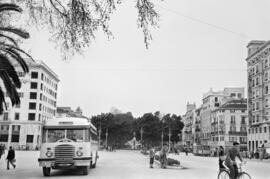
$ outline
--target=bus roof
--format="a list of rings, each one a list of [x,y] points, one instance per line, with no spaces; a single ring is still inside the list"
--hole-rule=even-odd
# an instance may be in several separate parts
[[[67,127],[71,128],[73,127],[77,127],[94,128],[92,129],[96,130],[96,128],[89,120],[85,118],[71,117],[58,117],[60,118],[55,118],[46,120],[44,126],[45,128],[49,128],[51,127],[55,128],[56,127],[63,128]]]

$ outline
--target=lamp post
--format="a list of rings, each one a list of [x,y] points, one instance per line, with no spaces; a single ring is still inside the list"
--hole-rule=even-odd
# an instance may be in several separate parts
[[[140,141],[141,139],[141,146],[142,144],[143,133],[143,131],[144,133],[143,128],[142,126],[140,130],[141,137]]]
[[[108,146],[108,127],[106,130],[106,150]]]

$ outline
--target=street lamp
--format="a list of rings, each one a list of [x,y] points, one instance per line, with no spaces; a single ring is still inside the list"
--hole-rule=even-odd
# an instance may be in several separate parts
[[[143,133],[143,131],[144,133],[143,128],[142,126],[140,130],[141,138],[141,146],[142,144]]]
[[[108,127],[106,130],[106,150],[108,146]]]

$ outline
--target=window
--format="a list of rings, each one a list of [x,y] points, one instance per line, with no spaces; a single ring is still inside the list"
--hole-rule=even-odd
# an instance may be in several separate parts
[[[268,73],[267,71],[264,75],[264,80],[267,81],[268,81]]]
[[[265,68],[269,67],[268,66],[268,59],[265,59]]]
[[[259,102],[256,102],[256,110],[259,110]]]
[[[11,142],[19,142],[20,132],[20,125],[12,125],[12,131]]]
[[[43,83],[41,83],[41,87],[40,85],[41,90],[43,90]]]
[[[37,99],[37,93],[35,92],[30,92],[30,99]]]
[[[39,109],[41,112],[42,108],[42,104],[39,104]]]
[[[24,94],[25,93],[19,92],[18,94],[20,98],[23,98]]]
[[[259,133],[262,133],[262,127],[259,127]]]
[[[41,114],[39,114],[38,121],[42,120],[41,119]]]
[[[29,143],[33,143],[33,135],[27,135],[27,139],[26,142]]]
[[[3,119],[4,120],[8,120],[8,113],[6,112],[4,112],[3,116],[4,114]]]
[[[231,96],[232,97],[236,97],[236,94],[235,93],[231,93],[230,97]]]
[[[265,94],[268,94],[268,86],[265,86]]]
[[[231,124],[235,124],[235,116],[233,114],[231,117]]]
[[[241,124],[245,125],[246,124],[245,117],[246,116],[241,116]]]
[[[260,72],[259,71],[259,67],[260,66],[256,65],[255,70],[256,73]]]
[[[16,104],[15,107],[16,108],[20,108],[20,104]]]
[[[29,113],[28,116],[28,120],[34,121],[35,119],[35,113]]]
[[[31,72],[31,78],[33,79],[37,79],[38,77],[38,72]]]
[[[44,74],[42,72],[41,76],[41,80],[45,79],[44,78]]]
[[[245,113],[245,110],[241,110],[242,113]]]
[[[256,77],[256,85],[259,85],[259,79],[260,78]]]
[[[29,109],[36,109],[36,103],[30,102],[29,105]]]
[[[242,98],[242,94],[240,93],[237,94],[238,98]]]
[[[267,131],[267,127],[264,127],[264,133],[268,132]]]
[[[15,120],[19,120],[20,116],[20,114],[19,113],[15,113]]]
[[[33,89],[37,89],[37,84],[38,86],[37,82],[31,82],[31,84],[30,88]]]
[[[252,87],[256,86],[255,85],[255,81],[256,80],[252,79]]]
[[[9,125],[1,125],[0,132],[0,142],[8,142],[8,137],[9,129]]]

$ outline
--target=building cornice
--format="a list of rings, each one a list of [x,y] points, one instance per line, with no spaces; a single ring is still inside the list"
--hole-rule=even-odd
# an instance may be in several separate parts
[[[246,61],[248,61],[252,58],[260,53],[269,45],[270,45],[270,41],[268,41],[264,44],[257,50],[246,58]],[[269,49],[270,51],[270,48]]]

